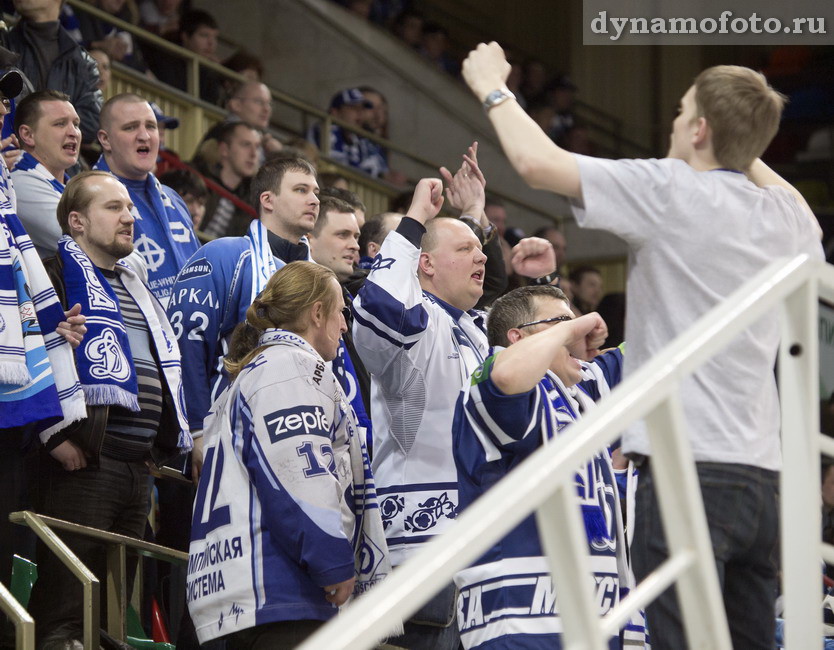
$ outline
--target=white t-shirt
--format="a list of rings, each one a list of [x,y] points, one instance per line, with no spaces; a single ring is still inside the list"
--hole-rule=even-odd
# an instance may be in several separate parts
[[[806,253],[822,260],[822,249],[812,218],[789,191],[775,185],[760,189],[739,172],[720,170],[699,172],[681,160],[604,160],[577,155],[584,201],[574,204],[574,214],[579,226],[606,230],[620,236],[629,246],[627,298],[625,374],[631,374],[707,312],[776,258]],[[773,470],[780,468],[780,416],[774,371],[779,335],[776,312],[753,325],[681,384],[681,397],[695,460],[745,464]],[[623,451],[649,454],[648,437],[642,423],[624,433]]]

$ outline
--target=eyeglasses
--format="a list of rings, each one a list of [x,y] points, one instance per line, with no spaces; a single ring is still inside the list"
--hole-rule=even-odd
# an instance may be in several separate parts
[[[558,316],[549,318],[526,323],[517,326],[518,329],[543,324],[564,322],[573,320],[573,316],[567,315]]]

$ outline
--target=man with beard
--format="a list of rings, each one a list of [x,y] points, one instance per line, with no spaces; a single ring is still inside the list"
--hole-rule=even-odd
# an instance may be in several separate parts
[[[64,236],[59,240],[57,256],[44,262],[57,294],[65,305],[79,302],[88,316],[86,341],[75,350],[75,362],[87,406],[87,418],[54,434],[45,444],[38,460],[36,510],[41,513],[83,525],[142,539],[149,505],[148,460],[159,465],[192,447],[185,414],[179,353],[172,329],[161,306],[131,266],[122,260],[133,251],[133,204],[126,188],[109,172],[84,172],[69,182],[58,205],[57,216]],[[82,637],[81,585],[55,555],[46,551],[39,553],[40,577],[34,589],[29,609],[38,620],[39,647],[57,647]],[[106,552],[85,538],[65,537],[66,542],[83,563],[103,582],[106,575]],[[132,586],[136,565],[135,560],[128,563],[127,584]],[[102,627],[107,619],[102,606]]]

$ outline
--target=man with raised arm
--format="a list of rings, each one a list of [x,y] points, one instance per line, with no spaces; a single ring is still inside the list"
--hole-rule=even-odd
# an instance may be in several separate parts
[[[453,429],[453,446],[458,475],[461,510],[469,506],[541,447],[551,443],[570,424],[578,421],[620,381],[623,354],[619,349],[608,350],[588,363],[580,360],[596,355],[608,329],[597,313],[574,319],[566,294],[554,286],[527,286],[513,290],[496,301],[489,313],[488,332],[491,353],[467,383],[458,400]],[[560,585],[554,585],[535,519],[532,514],[495,544],[471,566],[454,576],[460,592],[458,599],[458,624],[464,647],[515,650],[560,646],[563,629],[559,604]],[[600,617],[616,606],[632,584],[615,470],[608,450],[603,447],[576,469],[576,504],[583,516],[592,572],[589,577]],[[620,649],[621,635],[630,648],[641,647],[646,634],[641,616],[635,615],[622,631],[608,639],[610,648]]]
[[[624,372],[632,373],[682,332],[777,257],[805,253],[822,260],[819,227],[801,195],[759,159],[778,129],[784,98],[770,87],[762,75],[738,66],[717,66],[701,72],[682,98],[673,125],[667,159],[605,161],[570,153],[556,146],[522,110],[504,84],[510,68],[498,43],[480,44],[463,65],[464,79],[485,107],[511,163],[531,187],[560,193],[574,201],[574,214],[579,226],[609,230],[626,241],[630,248],[626,334],[630,346]],[[778,472],[780,465],[779,412],[773,368],[779,339],[778,323],[772,318],[758,322],[682,383],[680,393],[705,504],[733,645],[739,648],[771,648],[774,643],[773,601],[776,590],[776,567]],[[642,423],[625,432],[622,449],[643,463],[638,491],[633,560],[638,579],[644,578],[667,557],[652,476],[648,436]],[[686,643],[676,596],[670,589],[647,609],[654,648],[684,648]]]
[[[448,529],[458,512],[457,477],[452,454],[451,426],[456,397],[464,382],[483,360],[488,348],[482,314],[473,310],[483,292],[486,257],[477,236],[467,224],[454,218],[436,218],[443,202],[443,188],[440,179],[423,179],[418,183],[410,209],[397,228],[387,235],[354,304],[354,343],[372,378],[371,416],[375,433],[373,467],[393,565],[401,564],[423,542]],[[411,648],[457,648],[459,640],[454,624],[454,588],[450,586],[414,617],[435,622],[432,627],[406,622],[406,636],[393,643]],[[530,277],[541,277],[555,269],[552,248],[546,241],[531,239],[518,244],[516,270]],[[479,216],[483,209],[483,189],[471,158],[455,177],[456,191],[481,199],[465,207],[464,213]]]

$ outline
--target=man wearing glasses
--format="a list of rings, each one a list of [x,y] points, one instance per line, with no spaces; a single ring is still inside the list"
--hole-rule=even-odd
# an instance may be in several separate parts
[[[453,429],[453,448],[458,474],[460,509],[464,509],[542,446],[554,439],[563,429],[579,419],[621,379],[622,350],[612,348],[589,363],[579,359],[594,357],[607,335],[607,327],[596,312],[575,319],[565,294],[553,286],[529,286],[514,290],[495,301],[488,319],[490,355],[472,375],[458,399]],[[558,646],[562,628],[556,592],[540,542],[534,516],[529,516],[474,564],[456,575],[458,624],[464,648],[532,648]],[[603,448],[576,471],[577,500],[581,506],[593,572],[592,582],[601,617],[617,604],[631,584],[617,484],[609,450]],[[621,634],[631,644],[640,645],[645,632],[639,618],[627,624]],[[611,648],[621,648],[619,634],[609,640]]]

